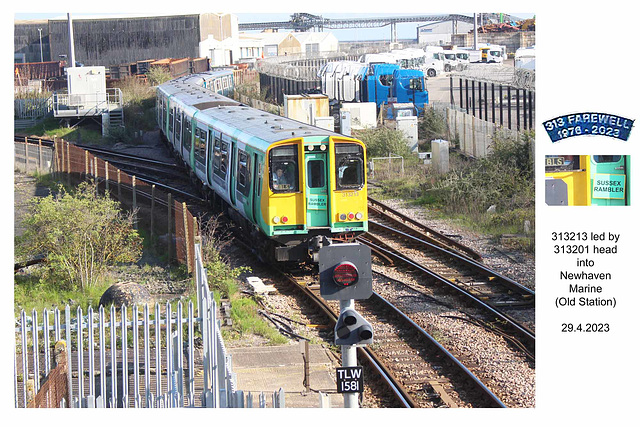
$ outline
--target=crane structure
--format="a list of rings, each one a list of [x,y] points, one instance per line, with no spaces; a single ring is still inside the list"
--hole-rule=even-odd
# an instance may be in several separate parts
[[[264,30],[276,30],[285,29],[297,31],[308,31],[312,29],[319,31],[326,29],[378,28],[380,27],[391,26],[392,41],[397,41],[396,32],[396,25],[403,23],[438,22],[452,21],[454,25],[459,21],[473,23],[475,17],[458,14],[430,15],[400,16],[376,17],[349,18],[331,19],[320,16],[307,13],[293,13],[289,21],[269,22],[239,23],[239,31]],[[516,21],[520,19],[518,18],[503,14],[484,13],[479,15],[483,21],[477,24],[481,25],[490,20],[499,17],[501,20]]]

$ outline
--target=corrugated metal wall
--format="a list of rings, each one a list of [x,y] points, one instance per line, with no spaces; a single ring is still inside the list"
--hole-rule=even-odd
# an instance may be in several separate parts
[[[146,59],[198,57],[198,44],[201,38],[200,15],[190,15],[155,17],[81,20],[83,19],[73,19],[76,61],[88,66],[95,65],[109,66],[133,62]],[[49,22],[51,54],[53,58],[68,54],[68,28],[66,19]]]

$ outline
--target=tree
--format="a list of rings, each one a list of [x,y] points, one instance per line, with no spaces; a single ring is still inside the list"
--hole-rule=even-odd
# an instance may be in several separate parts
[[[108,266],[120,263],[138,261],[142,252],[142,240],[133,226],[133,213],[124,214],[119,208],[118,203],[107,196],[98,194],[96,185],[84,182],[80,184],[74,193],[68,192],[61,187],[57,195],[51,195],[35,200],[30,207],[30,213],[24,222],[25,232],[16,243],[18,252],[32,256],[41,254],[45,256],[47,272],[53,280],[61,280],[72,287],[77,287],[82,290],[95,285]]]

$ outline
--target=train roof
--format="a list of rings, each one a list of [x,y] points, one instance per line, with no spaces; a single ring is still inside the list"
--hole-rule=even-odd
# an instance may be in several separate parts
[[[337,133],[301,122],[253,108],[234,100],[218,94],[201,86],[202,83],[211,73],[202,73],[196,75],[175,79],[160,86],[160,90],[171,96],[178,96],[180,100],[198,120],[214,127],[229,135],[264,151],[272,144],[283,140],[295,138],[341,136]]]

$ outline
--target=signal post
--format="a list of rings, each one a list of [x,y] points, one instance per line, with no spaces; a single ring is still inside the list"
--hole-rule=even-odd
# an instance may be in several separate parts
[[[373,343],[373,331],[370,323],[365,320],[355,309],[354,300],[368,299],[372,294],[371,252],[369,247],[356,243],[346,243],[344,244],[333,244],[321,247],[318,256],[321,296],[328,300],[340,300],[340,314],[334,329],[335,345],[341,345],[342,361],[342,367],[336,369],[337,379],[337,391],[343,394],[345,408],[358,408],[358,394],[363,392],[362,367],[357,365],[357,347]]]

